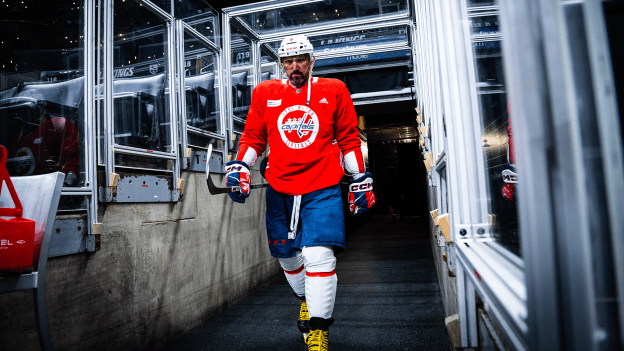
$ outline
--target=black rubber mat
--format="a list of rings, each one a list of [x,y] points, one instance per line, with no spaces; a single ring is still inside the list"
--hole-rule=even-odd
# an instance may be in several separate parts
[[[361,225],[347,235],[347,250],[337,256],[338,291],[333,316],[336,320],[329,333],[329,348],[336,351],[395,350],[452,350],[444,322],[444,315],[428,232],[428,218],[422,217],[393,221],[389,218],[373,219]],[[285,278],[277,281],[255,295],[238,303],[217,317],[173,341],[165,350],[169,351],[180,350],[306,350],[302,335],[298,331],[296,326],[299,304]]]

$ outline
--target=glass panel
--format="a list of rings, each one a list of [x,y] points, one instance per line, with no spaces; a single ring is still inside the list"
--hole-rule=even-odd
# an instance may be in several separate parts
[[[209,143],[213,145],[213,150],[220,150],[220,151],[224,150],[224,141],[217,139],[211,138],[204,135],[197,134],[188,132],[188,144],[190,147],[194,147],[206,149]]]
[[[346,56],[340,57],[321,60],[317,60],[315,64],[315,68],[334,65],[354,64],[358,64],[364,62],[381,62],[398,60],[405,59],[410,59],[411,55],[410,50],[400,50],[396,51],[393,51],[377,53],[357,55]]]
[[[468,0],[468,7],[475,7],[490,6],[494,6],[495,4],[495,0]]]
[[[400,43],[408,43],[407,31],[407,27],[403,26],[394,26],[395,27],[372,28],[374,29],[352,31],[336,34],[315,35],[311,33],[308,37],[316,53],[323,52],[333,52],[351,49],[369,47],[377,44]],[[267,44],[277,53],[282,40],[278,40]]]
[[[83,210],[83,211],[88,209],[88,197],[81,195],[75,195],[71,196],[69,195],[61,196],[58,207],[58,211],[72,211]]]
[[[213,52],[203,43],[191,36],[185,33],[185,59],[184,57],[185,75],[186,117],[188,125],[215,133],[222,134],[223,130],[220,119],[219,104],[219,95],[218,90],[215,86],[215,78],[217,71],[218,56]]]
[[[240,16],[251,28],[261,35],[278,32],[286,28],[293,29],[304,26],[313,28],[330,22],[339,23],[398,14],[408,14],[408,0],[335,0],[302,4]]]
[[[196,30],[208,38],[214,43],[220,46],[220,41],[216,37],[219,32],[218,12],[213,9],[205,0],[187,0],[183,1],[175,1],[175,17],[179,19],[184,19],[184,21]]]
[[[252,62],[251,51],[251,41],[248,37],[233,26],[231,26],[231,63],[232,67],[231,78],[231,87],[233,114],[233,132],[242,133],[251,101],[251,95],[253,88],[253,70],[251,67]]]
[[[472,17],[472,31],[473,35],[472,48],[475,61],[477,93],[479,98],[480,114],[482,129],[482,146],[484,153],[489,196],[489,209],[492,223],[491,230],[495,241],[515,254],[521,257],[517,209],[515,157],[513,143],[513,132],[510,113],[508,109],[500,40],[484,41],[478,41],[473,37],[476,35],[498,33],[498,20],[496,16]],[[485,28],[491,29],[485,29],[486,33],[480,31]]]
[[[251,41],[249,37],[248,37],[235,27],[230,25],[231,29],[231,63],[232,67],[240,66],[251,65]]]
[[[192,16],[209,12],[214,12],[210,5],[206,1],[202,0],[185,0],[183,1],[175,1],[174,5],[175,11],[174,15],[178,19],[187,19]]]
[[[267,44],[263,44],[260,48],[261,62],[261,77],[260,81],[262,81],[281,78],[281,74],[279,72],[280,69],[277,60],[273,57],[275,57],[277,52],[271,46]]]
[[[408,43],[407,32],[407,27],[403,26],[395,26],[393,27],[387,27],[347,32],[338,34],[315,36],[310,38],[311,42],[315,49],[315,52],[331,52],[356,48],[360,47],[364,48],[379,44],[400,43]]]
[[[210,13],[203,13],[197,15],[186,18],[185,22],[218,46],[220,47],[219,28],[219,24],[218,17]]]
[[[280,78],[277,73],[279,68],[278,67],[277,63],[272,64],[264,65],[263,65],[261,69],[261,81],[269,80],[274,79],[278,79]]]
[[[234,130],[236,132],[241,132],[243,131],[246,118],[251,102],[251,96],[253,88],[252,84],[253,80],[253,73],[251,68],[248,69],[232,71],[231,77],[232,85],[232,104],[233,108]]]
[[[501,93],[504,85],[504,79],[500,41],[487,41],[485,42],[473,42],[473,47],[476,61],[477,77],[477,86],[480,92]]]
[[[387,27],[364,30],[352,31],[336,34],[312,36],[309,37],[316,53],[331,53],[360,48],[370,48],[376,45],[393,43],[400,44],[408,44],[407,30],[407,26],[394,26],[392,27]],[[346,56],[338,58],[319,60],[315,63],[315,68],[332,65],[377,61],[393,60],[399,58],[411,58],[409,50],[401,50],[399,51],[391,51],[383,53]],[[277,53],[281,41],[277,41],[267,44]]]
[[[619,307],[617,282],[614,269],[616,262],[613,255],[611,234],[607,194],[613,190],[606,188],[606,162],[604,158],[608,156],[600,151],[605,140],[601,137],[597,104],[596,93],[600,94],[603,88],[598,86],[592,76],[592,61],[589,54],[591,47],[588,42],[596,37],[587,36],[587,8],[581,3],[560,1],[565,20],[565,28],[567,36],[569,54],[574,83],[575,107],[581,132],[579,149],[583,159],[585,179],[592,180],[585,182],[587,197],[587,207],[591,211],[587,218],[591,236],[590,250],[592,258],[591,267],[595,293],[593,302],[596,319],[596,328],[601,330],[602,336],[596,343],[596,349],[612,350],[621,347],[618,329],[618,312]],[[610,50],[619,50],[620,43],[615,47]],[[617,66],[620,62],[612,62]]]
[[[42,174],[59,171],[66,174],[64,186],[77,187],[85,184],[85,121],[83,108],[84,82],[84,69],[83,6],[81,1],[62,1],[40,2],[26,4],[18,2],[3,3],[3,20],[0,25],[0,136],[0,143],[8,149],[7,168],[11,176],[24,176]]]
[[[165,171],[173,171],[173,160],[169,159],[162,159],[151,157],[140,156],[136,155],[122,154],[117,153],[114,155],[115,161],[115,167],[125,167],[137,169],[143,169]]]
[[[167,37],[166,24],[147,10],[136,5],[136,3],[117,0],[115,4],[115,19],[114,24],[115,48],[113,61],[114,67],[114,95],[113,118],[115,143],[122,145],[167,152],[172,150],[169,108],[168,77]]]
[[[172,1],[170,0],[151,0],[151,2],[155,4],[163,10],[169,14],[171,14],[172,6],[171,8]],[[132,3],[127,5],[137,7],[141,6],[138,1],[130,1],[122,0],[119,2],[128,2]]]
[[[479,16],[471,18],[471,34],[483,35],[490,34],[499,34],[499,27],[498,20],[497,16]]]

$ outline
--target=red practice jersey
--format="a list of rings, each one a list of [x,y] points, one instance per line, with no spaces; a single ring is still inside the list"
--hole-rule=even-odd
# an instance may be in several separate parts
[[[358,160],[361,160],[361,144],[357,127],[357,116],[349,93],[344,83],[337,79],[321,78],[314,78],[311,89],[310,106],[306,106],[308,85],[297,90],[285,81],[279,80],[264,81],[254,89],[244,131],[239,143],[238,159],[242,160],[248,148],[253,148],[259,156],[268,144],[270,148],[270,156],[265,176],[272,188],[281,193],[292,195],[300,195],[338,184],[345,173],[341,161],[341,151],[344,155],[352,151],[359,155]]]

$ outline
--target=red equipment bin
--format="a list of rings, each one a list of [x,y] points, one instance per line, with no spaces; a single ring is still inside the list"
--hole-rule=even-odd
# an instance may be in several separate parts
[[[22,217],[23,209],[6,168],[7,154],[7,150],[0,144],[0,193],[2,190],[2,181],[6,182],[10,194],[13,200],[15,208],[0,208],[0,217],[5,217],[0,219],[0,271],[8,271],[21,272],[25,269],[30,268],[33,264],[34,243],[35,235],[35,221],[27,219]],[[15,217],[7,220],[6,217]]]

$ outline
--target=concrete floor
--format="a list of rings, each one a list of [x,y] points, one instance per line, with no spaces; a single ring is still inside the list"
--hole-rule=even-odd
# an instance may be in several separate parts
[[[337,256],[338,291],[333,317],[337,320],[330,329],[330,350],[440,350],[449,351],[451,347],[448,334],[444,324],[444,313],[430,244],[427,217],[393,220],[389,218],[374,218],[347,234],[347,250]],[[169,351],[186,350],[307,350],[302,337],[296,327],[299,305],[284,277],[271,284],[264,290],[232,307],[217,317],[173,341],[165,350]]]

